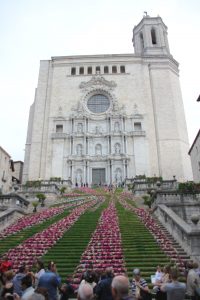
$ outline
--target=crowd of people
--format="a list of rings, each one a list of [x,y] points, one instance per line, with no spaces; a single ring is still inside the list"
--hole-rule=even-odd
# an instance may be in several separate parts
[[[178,269],[167,266],[162,269],[158,265],[151,288],[151,291],[146,280],[142,277],[139,268],[133,269],[133,278],[129,281],[128,277],[124,274],[119,274],[115,276],[113,267],[107,267],[103,272],[95,271],[92,265],[83,273],[78,286],[74,285],[72,280],[67,279],[63,284],[57,271],[56,265],[53,261],[49,262],[46,269],[42,260],[37,259],[35,263],[35,269],[30,270],[26,264],[21,264],[16,273],[12,270],[12,264],[6,256],[0,260],[0,299],[5,300],[67,300],[75,297],[80,300],[90,300],[94,299],[101,300],[148,300],[152,299],[163,300],[185,300],[183,299],[199,300],[200,280],[200,271],[196,262],[188,261],[185,267],[185,283],[178,281],[179,276]]]

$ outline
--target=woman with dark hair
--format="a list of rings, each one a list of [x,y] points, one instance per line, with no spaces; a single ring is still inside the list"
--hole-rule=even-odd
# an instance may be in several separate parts
[[[41,259],[37,259],[36,262],[36,266],[37,272],[34,274],[32,271],[31,275],[33,279],[34,283],[34,287],[37,288],[39,280],[39,279],[45,272],[45,267],[43,261]]]
[[[13,292],[13,288],[14,289],[12,280],[14,276],[14,275],[13,271],[9,270],[11,271],[7,271],[4,273],[5,283],[3,286],[3,288],[1,292],[0,299],[6,299],[6,294],[11,294],[12,296]]]

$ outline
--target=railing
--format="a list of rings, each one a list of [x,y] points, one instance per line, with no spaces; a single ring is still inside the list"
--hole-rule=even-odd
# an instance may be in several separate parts
[[[189,225],[188,223],[187,223],[181,218],[170,208],[163,204],[159,204],[155,209],[154,213],[162,224],[164,225],[169,232],[179,243],[188,254],[189,255],[195,260],[196,260],[200,263],[200,229],[194,224]]]
[[[13,193],[11,194],[0,195],[0,206],[1,208],[5,207],[20,208],[27,209],[28,205],[29,205],[29,201],[25,199],[19,195]]]

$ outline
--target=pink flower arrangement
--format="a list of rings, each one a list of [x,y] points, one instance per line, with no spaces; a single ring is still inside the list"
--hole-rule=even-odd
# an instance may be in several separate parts
[[[40,212],[23,217],[19,219],[13,224],[12,224],[3,230],[0,234],[0,239],[2,239],[12,234],[14,234],[28,227],[41,223],[50,218],[51,218],[56,215],[60,214],[66,209],[70,207],[76,206],[78,205],[77,201],[76,203],[72,203],[66,204],[58,208],[49,208],[41,212]]]
[[[23,242],[23,243],[12,249],[11,249],[6,253],[10,261],[12,261],[14,270],[17,270],[19,266],[22,262],[26,263],[30,268],[33,264],[35,259],[44,255],[63,235],[78,219],[88,208],[94,206],[96,203],[96,199],[74,209],[71,214],[59,221],[50,226],[46,229],[34,235],[30,238]]]
[[[122,248],[121,243],[121,237],[116,209],[112,201],[108,208],[103,211],[96,229],[88,245],[81,258],[80,263],[77,267],[75,272],[73,276],[73,283],[80,283],[82,275],[91,264],[94,269],[104,270],[108,267],[113,267],[115,274],[123,274],[126,272],[125,265],[123,258]]]

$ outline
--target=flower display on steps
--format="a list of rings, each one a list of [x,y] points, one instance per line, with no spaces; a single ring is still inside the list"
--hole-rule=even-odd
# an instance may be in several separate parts
[[[26,228],[34,225],[39,224],[50,218],[62,213],[62,212],[68,208],[79,205],[80,203],[78,205],[76,201],[76,203],[72,203],[66,204],[58,208],[49,208],[40,212],[30,215],[23,217],[19,219],[13,224],[12,224],[4,229],[0,234],[0,239],[2,239],[8,236],[16,233]]]
[[[113,202],[111,202],[108,208],[104,210],[101,216],[96,229],[93,234],[91,239],[86,249],[82,255],[80,262],[75,271],[72,282],[75,284],[79,284],[82,276],[85,271],[92,265],[93,269],[102,271],[109,267],[113,267],[115,274],[124,274],[126,271],[125,264],[123,258],[122,248],[121,243],[121,237],[118,220],[116,209]]]
[[[178,254],[172,243],[172,242],[165,234],[154,219],[152,217],[149,213],[149,212],[142,208],[136,208],[129,204],[125,201],[125,196],[124,198],[123,196],[119,198],[119,202],[121,203],[123,207],[135,213],[143,223],[145,226],[151,233],[160,247],[164,252],[179,268],[181,271],[184,267],[184,261],[182,257]]]
[[[12,261],[14,270],[17,270],[22,262],[26,263],[30,268],[32,266],[36,258],[43,256],[63,235],[79,218],[86,210],[96,204],[97,200],[92,200],[94,201],[89,202],[78,207],[73,209],[71,213],[66,217],[57,222],[50,226],[46,229],[34,235],[16,247],[9,250],[6,254],[11,262]]]

